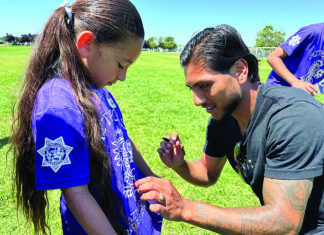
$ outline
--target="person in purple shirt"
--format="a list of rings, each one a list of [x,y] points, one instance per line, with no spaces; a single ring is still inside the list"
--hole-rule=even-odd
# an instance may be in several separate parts
[[[281,86],[290,86],[300,88],[308,92],[312,95],[314,95],[320,91],[313,85],[324,79],[324,23],[320,23],[318,24],[314,24],[303,27],[290,37],[270,54],[267,59],[268,63],[273,69],[269,75],[266,84]]]
[[[60,189],[62,193],[60,206],[63,234],[160,234],[162,222],[161,216],[148,210],[151,203],[140,201],[140,195],[134,188],[134,182],[146,176],[155,176],[128,135],[123,121],[121,112],[114,98],[105,87],[126,79],[126,72],[130,65],[134,63],[140,54],[144,37],[144,31],[141,18],[133,4],[127,0],[77,0],[71,6],[66,2],[51,15],[43,30],[37,38],[24,78],[22,94],[16,110],[12,140],[12,147],[14,151],[15,170],[14,174],[18,207],[22,207],[25,217],[33,222],[35,233],[50,233],[46,212],[48,205],[47,190]]]

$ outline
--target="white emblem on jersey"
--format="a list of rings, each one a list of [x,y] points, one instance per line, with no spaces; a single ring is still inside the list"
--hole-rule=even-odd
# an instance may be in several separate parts
[[[301,37],[297,35],[294,36],[290,39],[289,44],[291,46],[295,46],[300,43],[300,41]]]
[[[320,67],[324,66],[323,65],[323,61],[319,60],[318,60],[312,64],[309,69],[308,73],[304,76],[301,77],[301,80],[306,82],[313,83],[313,78],[317,79],[321,78],[324,74],[324,69]]]
[[[47,167],[47,166],[51,167],[54,172],[56,173],[60,168],[63,165],[71,164],[70,160],[69,155],[73,148],[69,146],[64,143],[63,137],[59,137],[58,139],[52,140],[45,138],[45,143],[43,147],[37,151],[43,158],[42,165],[42,167]]]

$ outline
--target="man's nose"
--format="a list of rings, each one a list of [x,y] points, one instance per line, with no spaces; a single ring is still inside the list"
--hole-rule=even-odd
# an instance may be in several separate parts
[[[204,96],[198,92],[193,91],[193,95],[194,103],[196,106],[200,106],[205,103],[205,99],[206,100]]]

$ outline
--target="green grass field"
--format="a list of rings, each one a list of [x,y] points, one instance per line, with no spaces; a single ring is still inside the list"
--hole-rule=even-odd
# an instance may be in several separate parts
[[[128,71],[126,81],[117,83],[114,87],[109,87],[109,89],[119,103],[129,135],[134,141],[150,167],[157,175],[171,180],[183,197],[192,200],[197,200],[221,207],[251,206],[258,205],[258,201],[251,191],[248,186],[244,185],[227,163],[218,184],[208,188],[199,188],[191,185],[183,180],[161,162],[156,151],[163,136],[169,135],[174,131],[178,132],[185,147],[187,160],[199,160],[204,143],[206,126],[209,116],[202,108],[194,106],[191,92],[185,85],[184,73],[179,64],[179,54],[152,52],[143,52],[136,63]],[[32,224],[26,224],[25,220],[19,212],[17,215],[15,200],[12,194],[12,183],[11,179],[12,165],[12,159],[10,153],[6,162],[6,152],[8,151],[11,120],[11,112],[14,101],[17,94],[31,47],[13,47],[0,47],[0,112],[1,116],[0,129],[0,173],[0,234],[33,234]],[[163,220],[162,234],[212,234],[207,231],[188,224]],[[50,191],[49,224],[53,234],[61,234],[61,224],[59,210],[59,190]],[[263,59],[260,63],[260,75],[263,82],[270,72],[270,68]]]

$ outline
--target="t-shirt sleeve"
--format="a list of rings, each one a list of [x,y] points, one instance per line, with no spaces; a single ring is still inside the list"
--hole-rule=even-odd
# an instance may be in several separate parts
[[[293,35],[288,38],[285,42],[280,45],[289,56],[290,56],[300,49],[302,49],[306,48],[309,43],[313,40],[316,34],[316,29],[313,28],[313,26],[307,26],[300,29]]]
[[[206,135],[205,146],[204,144],[203,152],[208,155],[212,157],[216,157],[220,158],[225,156],[225,154],[220,145],[218,144],[221,142],[217,141],[217,137],[215,131],[215,130],[219,128],[216,127],[217,124],[218,123],[211,118],[210,118],[207,126]]]
[[[89,161],[89,155],[87,142],[84,128],[82,115],[80,110],[68,107],[63,108],[53,107],[35,115],[35,123],[34,136],[36,144],[35,155],[36,189],[41,190],[56,189],[77,186],[86,184],[90,182]]]
[[[323,144],[324,138],[323,131],[318,131],[324,128],[322,117],[319,110],[319,107],[313,106],[311,110],[304,106],[303,102],[298,102],[298,105],[294,104],[274,114],[269,123],[268,128],[266,142],[266,154],[265,177],[279,179],[284,179],[288,180],[297,179],[305,179],[320,176],[323,172],[323,164],[324,148]],[[321,126],[318,126],[319,122]]]

